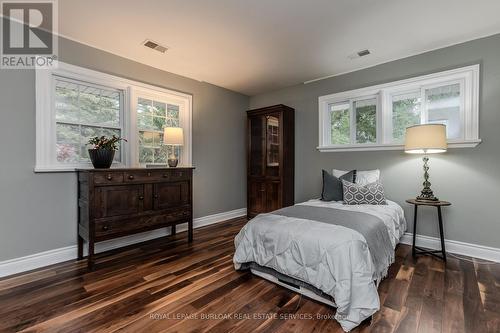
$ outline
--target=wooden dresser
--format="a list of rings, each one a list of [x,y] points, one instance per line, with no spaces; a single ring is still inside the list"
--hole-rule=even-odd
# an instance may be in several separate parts
[[[191,243],[193,236],[192,198],[192,167],[176,167],[178,168],[124,169],[78,169],[78,259],[83,259],[83,242],[87,240],[89,249],[88,260],[88,267],[92,268],[94,261],[94,251],[95,243],[102,241],[160,228],[171,227],[171,233],[175,234],[177,224],[188,223],[188,239]]]
[[[247,111],[248,121],[247,186],[247,210],[248,218],[252,218],[258,214],[272,211],[294,204],[294,109],[284,105],[277,105],[268,107]]]

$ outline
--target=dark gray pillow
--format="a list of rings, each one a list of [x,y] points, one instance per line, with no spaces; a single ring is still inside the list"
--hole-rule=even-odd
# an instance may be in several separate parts
[[[343,185],[344,204],[349,205],[359,205],[363,204],[376,205],[386,205],[387,203],[385,198],[384,189],[383,185],[379,182],[375,182],[365,185],[364,186],[347,181],[342,181]]]
[[[323,184],[321,200],[326,201],[343,201],[343,189],[342,180],[345,180],[349,182],[354,182],[355,171],[353,170],[343,175],[339,178],[336,177],[324,170],[322,170]]]

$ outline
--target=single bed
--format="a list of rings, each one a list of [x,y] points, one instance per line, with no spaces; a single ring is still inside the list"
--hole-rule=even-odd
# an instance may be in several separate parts
[[[377,287],[380,280],[386,276],[388,268],[394,261],[395,248],[406,229],[406,222],[402,208],[394,202],[387,200],[387,205],[345,205],[341,202],[315,200],[311,200],[300,204],[257,216],[246,224],[235,238],[236,251],[233,259],[235,268],[239,270],[250,269],[254,274],[329,305],[337,308],[335,318],[345,331],[350,331],[375,313],[380,307]]]

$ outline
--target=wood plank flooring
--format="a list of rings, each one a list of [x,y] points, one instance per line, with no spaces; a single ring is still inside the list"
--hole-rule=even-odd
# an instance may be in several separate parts
[[[185,232],[175,236],[128,247],[126,251],[98,254],[96,271],[86,272],[86,262],[68,262],[0,280],[0,332],[245,332],[342,332],[340,327],[332,318],[335,310],[244,272],[235,271],[232,264],[233,238],[246,221],[238,219],[195,230],[195,242],[191,245],[187,244]],[[475,259],[471,262],[450,257],[447,265],[432,257],[421,257],[413,261],[409,245],[400,245],[397,249],[397,261],[390,267],[389,275],[379,287],[382,309],[375,315],[372,323],[366,322],[352,332],[500,332],[500,265],[480,264]]]

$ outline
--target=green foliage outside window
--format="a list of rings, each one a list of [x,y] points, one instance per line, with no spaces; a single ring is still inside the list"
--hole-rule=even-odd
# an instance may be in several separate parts
[[[350,144],[350,134],[349,113],[349,109],[338,111],[331,111],[331,144]]]
[[[408,98],[410,99],[399,100],[393,102],[393,138],[395,142],[403,142],[405,137],[406,128],[415,125],[420,124],[419,100],[416,98]]]
[[[367,106],[356,107],[356,143],[376,143],[376,105],[365,105]]]

